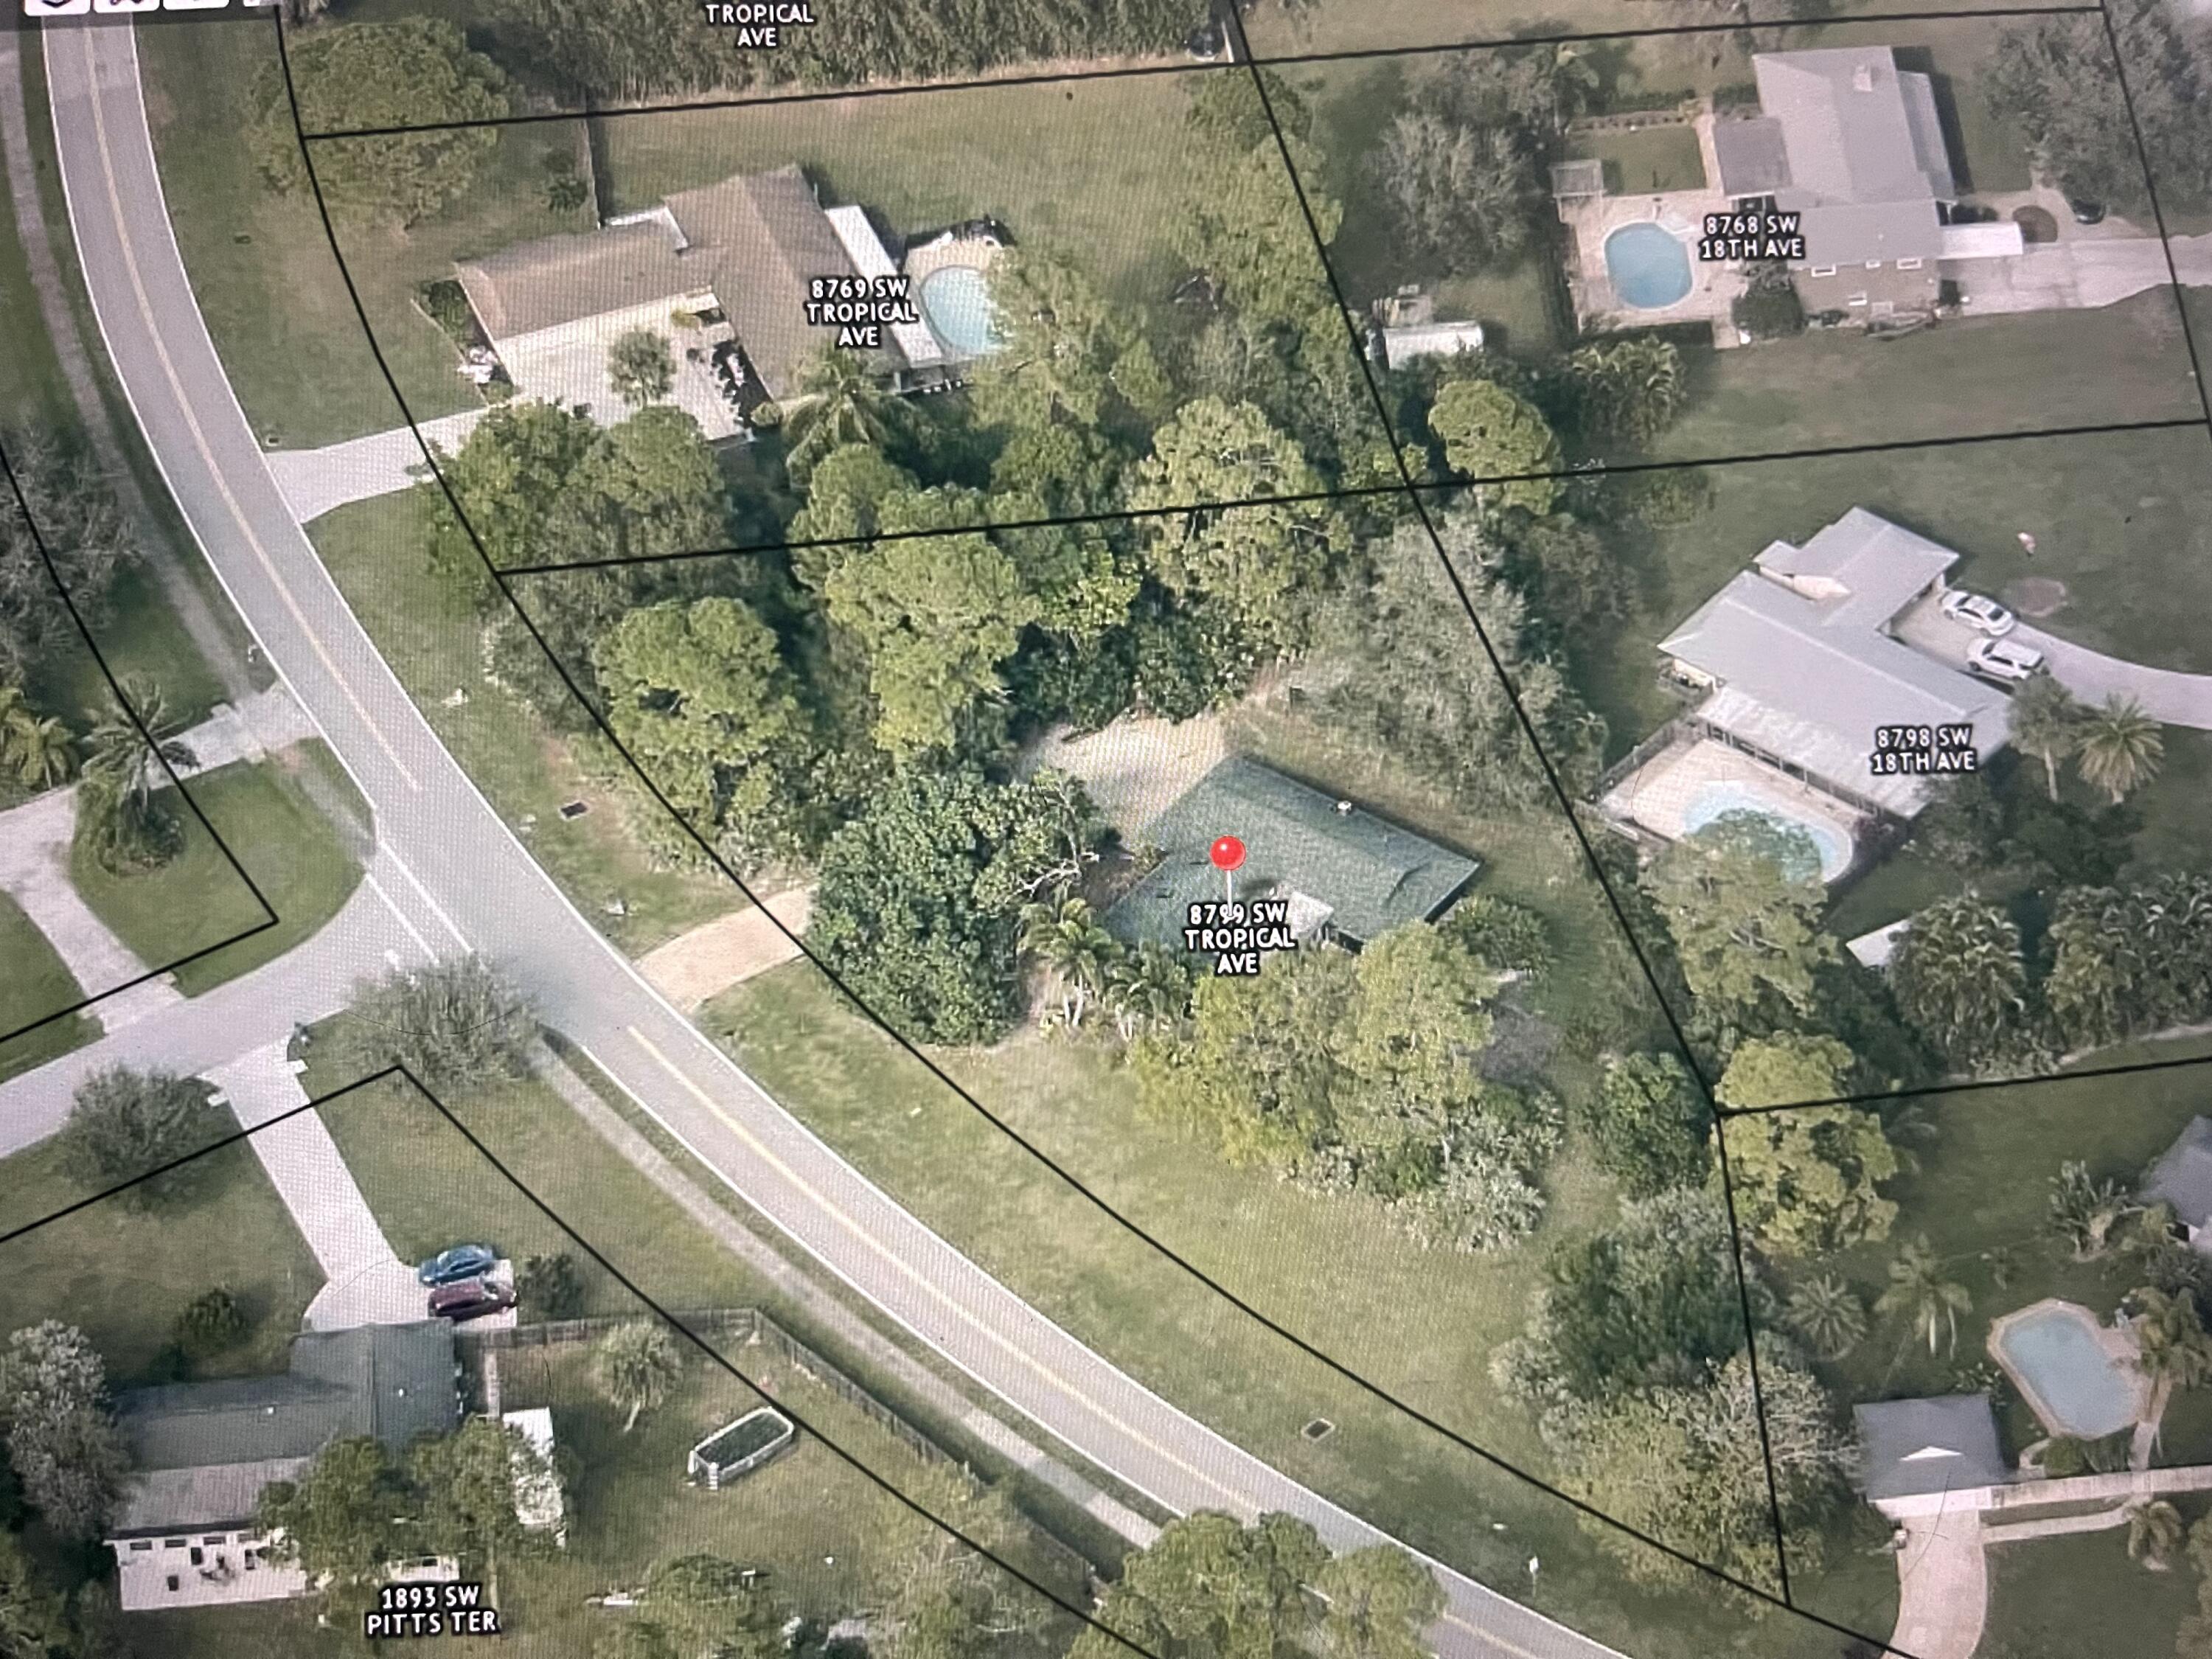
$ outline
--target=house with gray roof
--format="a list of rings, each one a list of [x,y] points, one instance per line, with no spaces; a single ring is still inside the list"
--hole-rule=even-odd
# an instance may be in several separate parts
[[[297,1480],[325,1447],[342,1438],[374,1437],[396,1455],[421,1436],[451,1433],[461,1418],[453,1335],[447,1321],[304,1332],[292,1340],[286,1371],[273,1375],[158,1386],[126,1392],[117,1399],[117,1422],[133,1465],[107,1540],[118,1560],[121,1606],[127,1611],[275,1599],[306,1593],[310,1585],[300,1570],[274,1562],[255,1519],[262,1492],[271,1483]]]
[[[457,263],[456,276],[486,342],[520,396],[591,409],[611,421],[628,413],[606,374],[607,349],[623,334],[647,328],[671,340],[678,373],[668,400],[693,415],[710,440],[738,435],[754,408],[793,396],[805,362],[840,340],[839,327],[807,317],[816,281],[894,278],[901,269],[864,209],[824,206],[801,168],[792,164],[672,194],[651,209],[623,216],[591,232],[556,234]],[[880,379],[902,390],[945,384],[961,357],[922,320],[890,323],[877,349],[858,349]],[[963,258],[983,260],[994,249],[988,238],[960,241]]]
[[[1142,831],[1140,841],[1160,852],[1159,860],[1106,915],[1105,925],[1128,943],[1149,939],[1179,945],[1191,902],[1224,897],[1224,876],[1210,861],[1209,850],[1217,837],[1232,834],[1246,844],[1247,863],[1235,876],[1238,900],[1287,900],[1292,931],[1301,941],[1333,940],[1355,948],[1397,927],[1437,917],[1463,893],[1480,867],[1475,860],[1249,758],[1231,756],[1218,763]]]
[[[1840,312],[1860,321],[1901,313],[1933,313],[1948,262],[2021,255],[2026,248],[2017,224],[1951,225],[1948,218],[1959,196],[1931,77],[1900,68],[1891,47],[1868,46],[1754,55],[1759,114],[1716,122],[1712,137],[1723,191],[1739,203],[1757,203],[1799,216],[1806,258],[1792,264],[1793,277],[1808,313]]]
[[[1699,731],[1863,810],[1909,819],[1928,802],[1930,781],[1926,775],[1876,773],[1872,760],[1876,727],[1893,725],[1968,726],[1978,763],[2003,745],[2008,735],[2008,701],[1998,689],[1904,641],[1893,630],[1903,612],[1935,600],[1958,553],[1863,508],[1855,507],[1799,545],[1777,539],[1659,644],[1675,678],[1709,694],[1687,719]]]
[[[2165,1203],[2171,1206],[2190,1243],[2201,1251],[2212,1254],[2212,1119],[2197,1115],[2148,1170],[2138,1194],[2147,1203]]]
[[[1990,1395],[1977,1392],[1856,1405],[1853,1408],[1861,1455],[1861,1487],[1867,1500],[1893,1519],[1933,1512],[1948,1505],[1978,1507],[1968,1495],[2012,1481],[2002,1449]]]

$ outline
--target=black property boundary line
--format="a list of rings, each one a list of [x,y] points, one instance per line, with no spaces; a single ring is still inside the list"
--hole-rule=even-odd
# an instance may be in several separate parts
[[[2028,1073],[2015,1077],[1965,1079],[1909,1088],[1752,1108],[1721,1108],[1718,1115],[1723,1121],[1826,1109],[1878,1108],[1884,1105],[1967,1094],[2060,1085],[2178,1070],[2212,1063],[2212,1052],[2202,1055],[2178,1056],[2076,1070]],[[2160,1042],[2155,1033],[2123,1041]],[[2163,1039],[2186,1042],[2186,1036]]]
[[[62,577],[51,547],[30,508],[28,499],[4,444],[0,444],[0,474],[4,476],[15,508],[27,528],[50,581],[118,708],[122,709],[191,812],[264,912],[264,921],[101,991],[88,994],[74,1003],[0,1034],[1,1045],[59,1020],[83,1012],[105,1000],[156,979],[280,925],[281,919],[258,885],[204,812],[122,687]]]
[[[662,1306],[504,1164],[404,1062],[395,1063],[236,1132],[0,1235],[0,1247],[251,1138],[264,1131],[384,1082],[402,1080],[434,1109],[490,1168],[653,1316],[846,1464],[914,1514],[1057,1607],[1115,1640],[1139,1659],[1159,1657],[1037,1581],[927,1508],[817,1427],[797,1410],[769,1393],[722,1354],[708,1339]]]
[[[1632,1540],[1769,1606],[1821,1621],[1777,1596],[1648,1535],[1473,1442],[1279,1324],[1120,1212],[984,1105],[850,989],[839,975],[811,955],[798,935],[762,907],[799,955],[812,963],[862,1016],[977,1113],[1105,1216],[1255,1323],[1368,1395],[1482,1461]],[[749,887],[672,805],[577,687],[573,677],[514,597],[501,572],[490,560],[425,441],[368,321],[366,310],[339,245],[305,135],[299,132],[298,107],[281,9],[271,9],[287,97],[319,217],[366,340],[400,411],[428,460],[434,479],[490,576],[579,704],[655,800],[742,895],[758,904]],[[1837,1626],[1838,1634],[1859,1635]]]
[[[703,549],[501,565],[498,568],[507,576],[535,576],[559,572],[845,548],[970,534],[1103,525],[1240,509],[1404,496],[1410,491],[1431,494],[1526,482],[1575,482],[1676,471],[1926,451],[2015,442],[2087,438],[2166,431],[2212,430],[2212,420],[2203,416],[2179,416],[2142,421],[2106,422],[2013,432],[1958,434],[1861,445],[1840,444],[1800,450],[1759,452],[1709,459],[1611,462],[1595,459],[1578,465],[1492,475],[1457,475],[1446,478],[1292,494],[1205,500],[1158,507],[1104,509],[1093,512],[974,522],[926,530],[886,532],[848,537],[788,538]]]
[[[1506,669],[1420,495],[1390,421],[1389,403],[1361,342],[1340,276],[1328,256],[1327,245],[1270,94],[1266,72],[1255,63],[1249,69],[1252,86],[1273,137],[1317,258],[1345,325],[1348,346],[1358,362],[1409,498],[1526,738],[1656,1001],[1691,1075],[1697,1079],[1710,1110],[1714,1097],[1681,1024],[1668,1004],[1657,975],[1597,855],[1557,768],[1540,742],[1516,684]],[[1736,1212],[1725,1139],[1716,1122],[1713,1136],[1729,1218],[1732,1253],[1768,1498],[1781,1605],[1796,1610],[1789,1575],[1787,1532],[1782,1514],[1760,1376],[1742,1235]],[[1229,27],[1241,43],[1243,33],[1242,17],[1232,6],[1225,15]],[[1859,1636],[1846,1626],[1832,1626],[1841,1634]]]
[[[649,115],[674,115],[848,100],[1233,71],[1252,68],[1279,69],[1522,47],[1744,33],[1757,30],[1943,21],[1963,18],[2006,18],[2095,14],[2100,4],[2068,3],[1876,12],[1768,21],[1758,18],[1595,31],[1543,32],[1522,35],[1198,61],[1131,64],[1088,71],[1037,72],[942,82],[852,87],[688,100],[659,105],[623,105],[558,112],[530,112],[498,117],[321,130],[300,135],[310,143]],[[1241,51],[1250,53],[1241,27],[1235,36]]]

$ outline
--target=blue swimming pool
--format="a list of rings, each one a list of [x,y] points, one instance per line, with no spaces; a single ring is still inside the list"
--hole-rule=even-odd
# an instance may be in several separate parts
[[[930,273],[923,281],[920,291],[921,307],[928,326],[948,349],[964,356],[981,356],[998,349],[1001,343],[994,327],[988,288],[981,271],[967,265],[947,265]]]
[[[1624,305],[1634,309],[1654,310],[1671,306],[1684,298],[1692,287],[1692,273],[1687,252],[1680,240],[1656,223],[1644,222],[1621,226],[1608,235],[1604,245],[1604,258],[1616,294]]]
[[[1741,782],[1715,780],[1700,785],[1682,811],[1683,833],[1692,834],[1729,813],[1747,812],[1766,817],[1788,829],[1796,830],[1809,840],[1817,856],[1817,867],[1791,872],[1793,875],[1817,875],[1823,882],[1832,881],[1849,866],[1854,852],[1850,837],[1826,821],[1791,812],[1785,804]]]
[[[1995,1340],[2002,1359],[2020,1381],[2032,1407],[2052,1431],[2088,1439],[2111,1434],[2136,1421],[2138,1395],[2135,1383],[2106,1348],[2086,1311],[2077,1307],[2055,1305],[2034,1309],[2004,1328]]]

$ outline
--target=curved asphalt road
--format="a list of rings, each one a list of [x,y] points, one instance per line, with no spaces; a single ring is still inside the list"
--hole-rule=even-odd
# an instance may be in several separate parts
[[[53,27],[44,41],[56,134],[77,247],[100,327],[133,410],[186,520],[256,637],[373,805],[382,844],[446,927],[521,979],[544,1013],[738,1193],[848,1284],[1045,1431],[1170,1510],[1285,1510],[1306,1517],[1338,1549],[1384,1541],[1382,1534],[1185,1415],[1075,1340],[947,1244],[806,1131],[654,993],[567,902],[441,745],[351,613],[280,494],[208,336],[168,223],[140,90],[132,28]],[[1439,1568],[1450,1607],[1431,1640],[1454,1659],[1608,1659],[1610,1651],[1458,1575]]]

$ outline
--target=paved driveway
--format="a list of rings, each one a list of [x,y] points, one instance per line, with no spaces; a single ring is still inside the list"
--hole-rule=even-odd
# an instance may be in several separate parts
[[[2044,651],[2051,675],[2084,702],[2100,703],[2114,692],[2135,698],[2148,714],[2163,723],[2212,730],[2212,675],[2195,674],[2147,666],[2088,649],[2022,623],[2010,637]]]
[[[423,454],[411,430],[404,427],[319,448],[269,452],[264,459],[298,521],[305,524],[341,506],[408,489],[424,477]],[[474,410],[422,422],[424,436],[449,452],[458,449],[488,410]]]

